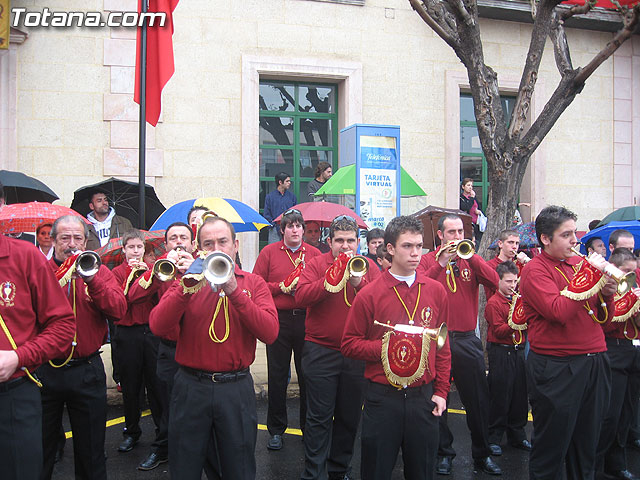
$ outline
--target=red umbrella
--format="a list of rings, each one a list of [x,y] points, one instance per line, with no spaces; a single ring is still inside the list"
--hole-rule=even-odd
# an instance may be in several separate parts
[[[125,260],[122,242],[122,237],[118,237],[110,240],[107,244],[95,251],[100,255],[103,264],[112,269],[114,268]],[[142,230],[145,240],[145,250],[153,249],[153,252],[157,258],[165,253],[164,238],[165,230],[147,231]]]
[[[330,202],[307,202],[291,207],[300,211],[306,223],[312,221],[318,222],[321,227],[328,227],[335,217],[345,215],[353,218],[356,222],[359,228],[368,229],[368,227],[362,218],[361,218],[352,210],[342,205]],[[279,223],[282,216],[281,214],[273,221]]]
[[[0,234],[16,234],[24,232],[35,232],[38,226],[42,224],[52,223],[61,216],[70,215],[76,216],[83,219],[85,223],[89,223],[87,219],[72,209],[59,205],[53,205],[47,202],[31,202],[27,203],[19,203],[7,205],[0,211]]]

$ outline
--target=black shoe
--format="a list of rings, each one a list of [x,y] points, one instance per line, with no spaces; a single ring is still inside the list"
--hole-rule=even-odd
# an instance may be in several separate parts
[[[502,473],[500,468],[490,457],[486,457],[486,458],[478,460],[474,460],[474,473],[477,473],[479,471],[492,475],[501,475]]]
[[[117,449],[118,451],[123,453],[131,451],[134,447],[137,444],[138,440],[130,436],[125,436],[124,439]]]
[[[639,480],[639,477],[636,476],[628,470],[624,470],[620,471],[607,471],[606,473],[607,475],[617,479],[630,480]]]
[[[353,480],[353,477],[349,474],[351,473],[341,473],[339,474],[333,473],[328,475],[328,480]]]
[[[502,450],[500,446],[501,445],[493,444],[489,444],[489,446],[491,453],[492,456],[501,456],[502,454]]]
[[[532,447],[531,443],[527,440],[525,439],[520,442],[511,443],[511,446],[514,448],[526,451],[531,451]]]
[[[267,449],[272,450],[278,450],[282,449],[283,444],[283,440],[281,435],[275,435],[271,436],[271,437],[268,441],[267,445]]]
[[[452,464],[453,458],[448,456],[439,456],[437,460],[436,467],[436,473],[440,475],[450,475],[452,470]]]
[[[146,471],[155,469],[157,467],[162,463],[168,462],[168,457],[165,456],[161,457],[157,452],[151,452],[147,458],[142,462],[138,465],[138,470]]]

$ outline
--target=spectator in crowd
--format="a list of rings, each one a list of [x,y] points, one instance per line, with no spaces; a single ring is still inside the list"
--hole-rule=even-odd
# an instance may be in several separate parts
[[[50,235],[52,224],[46,223],[38,226],[36,230],[36,235],[38,247],[41,252],[49,261],[53,255],[53,241]]]
[[[308,183],[307,190],[309,201],[316,201],[314,194],[331,178],[332,174],[332,168],[330,163],[323,161],[319,162],[315,172],[315,179]]]
[[[287,210],[297,204],[297,197],[290,191],[291,181],[290,176],[284,172],[280,172],[275,177],[276,189],[268,194],[265,199],[264,216],[272,225],[269,229],[268,244],[280,241],[282,239],[280,230],[277,226],[273,224],[274,219]]]
[[[460,210],[468,213],[471,217],[474,231],[474,235],[477,248],[481,240],[483,233],[480,231],[478,223],[478,217],[481,212],[479,203],[476,198],[476,193],[473,188],[473,179],[469,178],[464,178],[461,184],[460,205]]]
[[[385,230],[378,228],[373,228],[367,232],[366,238],[368,251],[367,256],[377,264],[377,247],[384,243],[384,236]]]
[[[109,206],[109,202],[105,193],[96,191],[89,196],[89,207],[91,211],[87,216],[87,218],[91,224],[89,230],[89,236],[86,243],[87,250],[95,250],[104,245],[111,239],[120,237],[128,230],[133,228],[131,223],[127,218],[117,215],[114,208]]]

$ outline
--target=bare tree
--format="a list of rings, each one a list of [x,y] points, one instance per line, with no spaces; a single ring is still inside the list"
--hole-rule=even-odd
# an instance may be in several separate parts
[[[478,16],[477,0],[409,0],[412,7],[429,26],[452,48],[467,70],[481,145],[487,161],[490,186],[487,213],[489,220],[485,236],[487,240],[497,238],[500,231],[509,225],[516,209],[517,197],[530,157],[565,110],[582,90],[586,81],[601,64],[632,36],[640,18],[640,2],[633,7],[622,6],[614,0],[621,15],[622,27],[611,40],[585,67],[573,67],[563,23],[572,16],[587,14],[595,5],[595,0],[589,0],[583,5],[559,6],[561,0],[532,0],[532,13],[534,20],[530,44],[511,118],[506,118],[500,100],[500,91],[496,72],[485,63]],[[528,126],[527,118],[547,37],[551,39],[554,48],[555,60],[561,78],[553,94],[538,117]],[[483,242],[481,250],[486,251],[487,242]]]

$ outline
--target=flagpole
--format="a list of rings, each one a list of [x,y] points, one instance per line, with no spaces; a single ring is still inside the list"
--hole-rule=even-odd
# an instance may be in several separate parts
[[[147,20],[144,16],[141,28],[140,45],[140,86],[139,84],[140,100],[139,135],[139,228],[145,228],[145,209],[146,157],[146,84],[147,62]],[[141,13],[145,13],[148,11],[147,0],[141,0]]]

